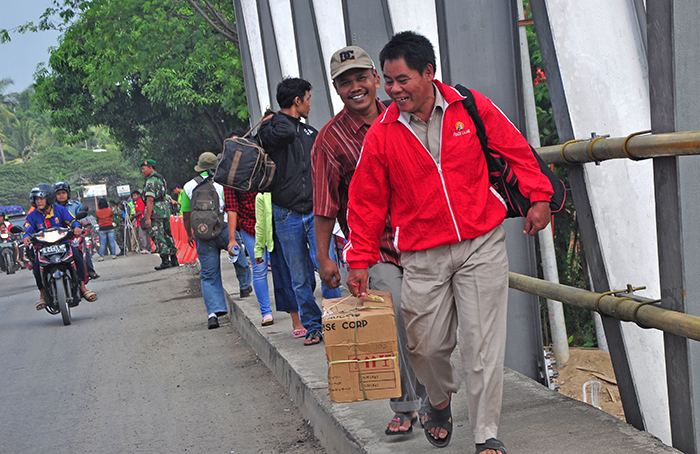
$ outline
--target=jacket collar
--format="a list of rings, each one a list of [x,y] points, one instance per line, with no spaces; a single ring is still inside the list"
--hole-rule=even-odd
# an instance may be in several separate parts
[[[299,117],[295,117],[287,114],[281,111],[280,110],[279,114],[284,116],[296,126],[297,125],[301,122],[301,119]]]
[[[440,92],[445,100],[446,108],[455,102],[460,102],[465,98],[452,86],[444,84],[437,79],[433,79],[434,84]],[[379,119],[382,124],[385,124],[399,121],[400,115],[401,113],[395,103],[393,103],[380,115]]]

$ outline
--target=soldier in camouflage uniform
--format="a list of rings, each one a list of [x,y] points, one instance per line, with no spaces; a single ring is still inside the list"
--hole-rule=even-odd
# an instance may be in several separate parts
[[[165,201],[165,197],[167,194],[167,183],[163,176],[155,171],[155,161],[151,159],[146,159],[141,164],[141,168],[143,175],[147,178],[143,191],[146,203],[146,212],[142,223],[146,228],[150,230],[151,237],[156,245],[156,250],[160,255],[162,262],[160,265],[155,267],[156,271],[179,265],[177,258],[177,250],[170,229],[170,218],[169,209]]]

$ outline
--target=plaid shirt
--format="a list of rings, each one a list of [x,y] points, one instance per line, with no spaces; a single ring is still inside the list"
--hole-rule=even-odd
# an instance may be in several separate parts
[[[312,153],[312,179],[314,191],[314,214],[330,218],[336,218],[346,239],[350,236],[347,222],[348,188],[360,156],[363,140],[370,126],[358,115],[345,108],[340,112],[323,127],[316,140]],[[385,262],[391,262],[400,266],[400,253],[393,244],[393,235],[389,217],[387,217],[385,229],[380,239],[380,261]],[[381,102],[377,101],[380,114],[387,108]]]
[[[254,237],[256,220],[255,213],[255,203],[256,193],[250,192],[243,192],[224,187],[225,212],[233,211],[237,213],[237,229],[241,230]]]

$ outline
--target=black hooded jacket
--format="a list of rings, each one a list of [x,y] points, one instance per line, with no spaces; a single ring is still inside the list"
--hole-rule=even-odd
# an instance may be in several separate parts
[[[276,164],[276,175],[271,189],[272,197],[272,202],[276,205],[304,214],[312,213],[313,207],[313,193],[311,171],[311,151],[318,131],[312,127],[303,123],[299,119],[280,112],[261,124],[257,137],[261,145]]]

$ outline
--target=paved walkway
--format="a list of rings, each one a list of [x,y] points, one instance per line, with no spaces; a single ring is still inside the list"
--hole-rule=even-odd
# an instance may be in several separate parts
[[[231,322],[289,392],[313,427],[315,433],[330,454],[359,453],[374,454],[436,452],[426,439],[419,425],[412,435],[403,437],[389,437],[384,434],[385,426],[393,415],[386,400],[345,403],[330,402],[327,390],[327,369],[324,345],[305,347],[302,339],[291,338],[291,320],[288,314],[274,311],[275,325],[260,327],[261,318],[258,304],[254,294],[244,300],[238,297],[238,286],[232,266],[222,257],[225,287],[229,295]],[[646,432],[642,432],[604,412],[555,392],[512,370],[507,370],[505,375],[504,400],[499,436],[506,445],[510,453],[525,454],[535,453],[578,454],[631,453],[640,454],[680,453]],[[463,393],[457,393],[453,400],[454,433],[450,445],[440,450],[441,454],[474,452],[474,445],[467,418],[466,402]]]

